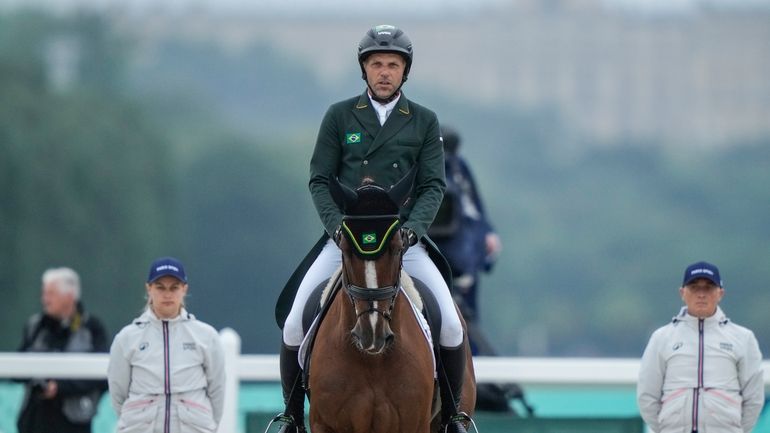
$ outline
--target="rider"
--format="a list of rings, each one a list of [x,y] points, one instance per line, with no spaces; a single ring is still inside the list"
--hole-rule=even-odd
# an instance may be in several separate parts
[[[446,281],[430,256],[438,251],[425,235],[440,205],[445,187],[443,149],[437,117],[434,112],[407,99],[401,89],[409,74],[413,57],[412,42],[402,30],[390,25],[382,25],[369,29],[358,45],[358,60],[367,88],[362,94],[332,105],[327,111],[321,124],[311,161],[309,186],[314,204],[326,230],[322,240],[303,264],[313,263],[306,270],[301,266],[294,275],[303,278],[296,289],[289,281],[285,290],[296,290],[291,309],[285,320],[280,357],[280,371],[286,410],[278,419],[283,422],[281,433],[304,433],[304,393],[298,361],[298,347],[303,339],[302,316],[304,305],[314,288],[332,275],[341,264],[341,252],[338,246],[342,214],[330,195],[328,181],[333,175],[350,188],[357,188],[366,176],[386,187],[394,184],[416,165],[417,173],[411,197],[407,199],[401,211],[402,219],[401,236],[410,247],[403,256],[403,268],[411,275],[425,282],[437,299],[442,317],[439,341],[441,391],[442,399],[442,428],[449,432],[466,432],[463,423],[469,419],[457,410],[460,397],[466,360],[463,329]]]

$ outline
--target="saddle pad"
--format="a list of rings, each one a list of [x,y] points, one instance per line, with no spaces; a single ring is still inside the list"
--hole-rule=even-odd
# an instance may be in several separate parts
[[[431,354],[431,358],[433,362],[434,379],[437,378],[437,369],[435,353],[431,331],[426,319],[423,315],[420,310],[418,310],[415,304],[411,298],[407,296],[407,298],[414,314],[419,323],[430,349]],[[402,286],[400,291],[404,292],[404,288]]]

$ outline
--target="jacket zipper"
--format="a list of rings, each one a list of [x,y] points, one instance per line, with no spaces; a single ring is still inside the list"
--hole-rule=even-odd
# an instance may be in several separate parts
[[[694,389],[692,417],[692,432],[698,432],[698,420],[699,394],[701,389],[703,389],[704,363],[704,319],[699,319],[699,338],[698,361],[698,386]]]
[[[170,433],[170,405],[171,401],[170,376],[170,361],[169,334],[168,321],[162,321],[163,327],[164,353],[164,376],[165,410],[164,433]]]

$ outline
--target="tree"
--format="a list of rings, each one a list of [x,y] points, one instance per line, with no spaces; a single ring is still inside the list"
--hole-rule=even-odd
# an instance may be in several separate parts
[[[76,22],[63,22],[42,16],[23,14],[2,18],[3,40],[19,41],[17,45],[5,44],[0,46],[0,145],[0,241],[4,247],[0,251],[0,286],[6,296],[4,308],[7,322],[17,324],[0,329],[0,347],[8,351],[18,342],[25,317],[39,308],[40,274],[50,266],[70,266],[81,274],[87,307],[103,317],[113,333],[124,321],[123,316],[117,322],[113,313],[131,304],[141,309],[142,279],[152,251],[173,240],[170,224],[174,220],[173,159],[159,127],[144,116],[140,108],[120,95],[116,86],[107,86],[102,82],[82,81],[68,90],[52,89],[46,55],[47,42],[58,38],[63,27],[75,39],[87,37],[79,31],[87,29],[91,44],[110,40],[107,33],[95,31],[91,21],[83,28]],[[117,56],[117,48],[84,52],[81,58],[84,63],[96,64],[105,51]]]

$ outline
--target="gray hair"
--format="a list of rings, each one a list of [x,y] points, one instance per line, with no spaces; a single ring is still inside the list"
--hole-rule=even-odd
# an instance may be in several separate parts
[[[65,267],[58,268],[51,268],[45,271],[42,276],[42,282],[44,286],[50,283],[56,283],[55,285],[58,291],[63,294],[67,293],[71,293],[76,301],[80,299],[81,290],[80,279],[78,274],[73,269]]]

